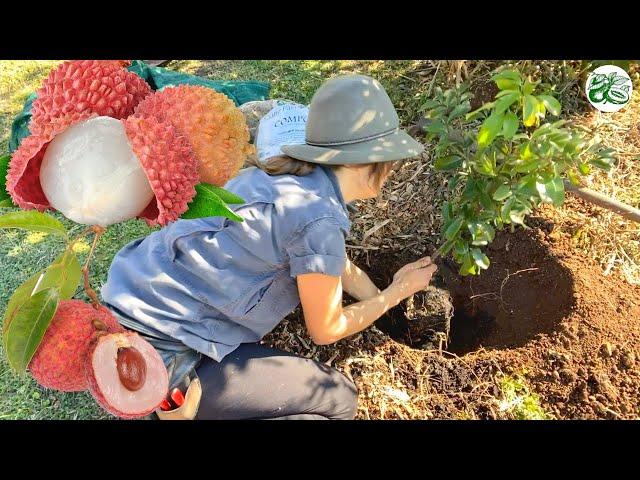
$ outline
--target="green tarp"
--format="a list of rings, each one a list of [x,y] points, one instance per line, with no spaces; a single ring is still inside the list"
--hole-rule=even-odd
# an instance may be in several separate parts
[[[270,87],[269,83],[254,81],[226,81],[212,80],[159,67],[155,67],[148,65],[142,61],[137,60],[132,62],[128,69],[145,79],[153,90],[159,90],[164,87],[184,84],[205,86],[225,94],[234,101],[238,106],[247,102],[268,99]],[[30,134],[28,127],[31,116],[32,104],[36,97],[35,92],[27,98],[22,112],[16,116],[13,122],[9,142],[9,148],[12,153],[17,149],[22,139]]]

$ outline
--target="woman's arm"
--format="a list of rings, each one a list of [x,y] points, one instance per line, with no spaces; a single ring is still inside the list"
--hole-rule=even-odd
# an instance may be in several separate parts
[[[377,286],[373,283],[366,273],[350,261],[347,260],[345,269],[341,278],[342,290],[350,295],[355,299],[360,301],[370,299],[380,294],[381,292]]]
[[[366,328],[405,298],[427,287],[436,268],[428,256],[418,261],[407,265],[397,272],[391,285],[371,298],[361,301],[343,308],[342,303],[342,278],[316,273],[303,274],[296,277],[307,330],[316,344],[330,344],[361,331]]]

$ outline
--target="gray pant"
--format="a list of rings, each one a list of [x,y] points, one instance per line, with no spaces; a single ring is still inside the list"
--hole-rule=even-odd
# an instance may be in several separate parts
[[[357,391],[353,383],[338,371],[318,362],[258,344],[242,344],[220,362],[205,357],[196,370],[203,388],[203,394],[196,419],[353,419],[356,413]]]
[[[180,342],[150,328],[107,304],[123,326],[136,331],[155,347],[167,366],[170,388],[179,387],[184,391],[194,371],[200,379],[203,391],[196,419],[353,419],[356,413],[357,401],[357,390],[354,384],[338,371],[323,364],[285,352],[254,343],[242,345],[218,362],[195,351]]]

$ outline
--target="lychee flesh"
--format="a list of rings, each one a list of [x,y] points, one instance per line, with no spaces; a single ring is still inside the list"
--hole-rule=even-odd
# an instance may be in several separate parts
[[[6,179],[6,188],[14,203],[23,209],[36,209],[42,212],[51,206],[43,192],[40,180],[40,169],[44,154],[49,143],[56,135],[63,132],[70,126],[79,121],[86,120],[96,115],[85,112],[64,117],[51,124],[49,129],[41,134],[33,134],[23,139],[19,147],[12,155]]]
[[[54,138],[45,150],[40,171],[40,181],[44,194],[50,205],[70,219],[81,224],[108,226],[134,217],[141,213],[152,199],[154,194],[144,171],[129,143],[123,122],[110,117],[101,116],[76,123]]]
[[[124,330],[113,315],[104,306],[97,310],[91,305],[79,300],[63,300],[59,304],[55,314],[41,342],[28,367],[31,375],[42,387],[68,392],[85,391],[88,387],[88,383],[85,373],[85,361],[90,344],[99,329],[96,325],[105,325],[108,332],[123,332]]]
[[[90,392],[101,407],[113,415],[127,419],[143,417],[155,411],[165,398],[168,392],[169,383],[167,370],[162,359],[154,347],[133,331],[102,336],[99,337],[86,359],[85,369]],[[135,390],[131,390],[121,381],[118,360],[118,354],[121,349],[134,349],[141,355],[145,362],[145,374],[143,384]]]
[[[201,181],[222,187],[227,181],[238,173],[248,155],[255,150],[249,142],[250,136],[244,115],[227,96],[207,87],[188,85],[181,85],[174,87],[167,87],[146,97],[135,108],[135,117],[155,117],[161,121],[171,123],[178,131],[186,136],[192,147],[198,161],[198,169]]]

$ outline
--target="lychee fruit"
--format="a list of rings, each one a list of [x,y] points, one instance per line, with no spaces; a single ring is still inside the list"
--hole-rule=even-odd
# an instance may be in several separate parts
[[[93,343],[85,360],[85,370],[90,392],[100,406],[113,415],[128,419],[146,416],[160,407],[168,392],[169,383],[167,370],[161,357],[152,345],[134,332],[126,332],[100,336]]]
[[[40,182],[45,195],[52,207],[64,214],[68,218],[78,223],[93,225],[98,224],[104,226],[122,221],[134,217],[145,209],[153,197],[153,192],[141,165],[129,144],[123,122],[112,118],[103,116],[76,123],[54,138],[48,146],[44,154],[40,171]]]
[[[123,332],[124,330],[111,313],[104,306],[97,310],[91,305],[79,300],[63,300],[59,304],[55,314],[41,342],[28,367],[33,378],[43,387],[67,392],[85,391],[88,387],[84,365],[89,346],[94,336],[100,332],[108,333]]]
[[[123,61],[76,60],[64,62],[51,72],[37,93],[37,97],[33,104],[29,129],[32,134],[47,136],[51,130],[58,130],[57,125],[60,121],[65,122],[65,116],[82,114],[87,115],[109,116],[118,119],[126,118],[133,113],[134,108],[141,100],[152,92],[151,87],[139,76],[123,68]]]
[[[122,120],[85,113],[78,114],[78,120],[65,117],[45,135],[32,135],[26,138],[12,156],[7,177],[7,189],[16,204],[25,209],[35,208],[41,211],[52,207],[77,223],[106,226],[138,216],[145,219],[150,225],[158,224],[163,225],[178,218],[188,208],[188,204],[195,195],[195,186],[198,182],[197,161],[187,140],[176,132],[172,124],[159,122],[156,118],[141,119],[132,117]]]
[[[254,148],[249,142],[250,136],[244,115],[227,96],[207,87],[188,85],[181,85],[174,87],[167,87],[148,96],[138,104],[135,110],[135,117],[154,117],[162,121],[170,122],[178,131],[186,136],[190,143],[198,161],[198,169],[201,181],[223,187],[227,181],[238,173],[248,155],[254,152]]]

